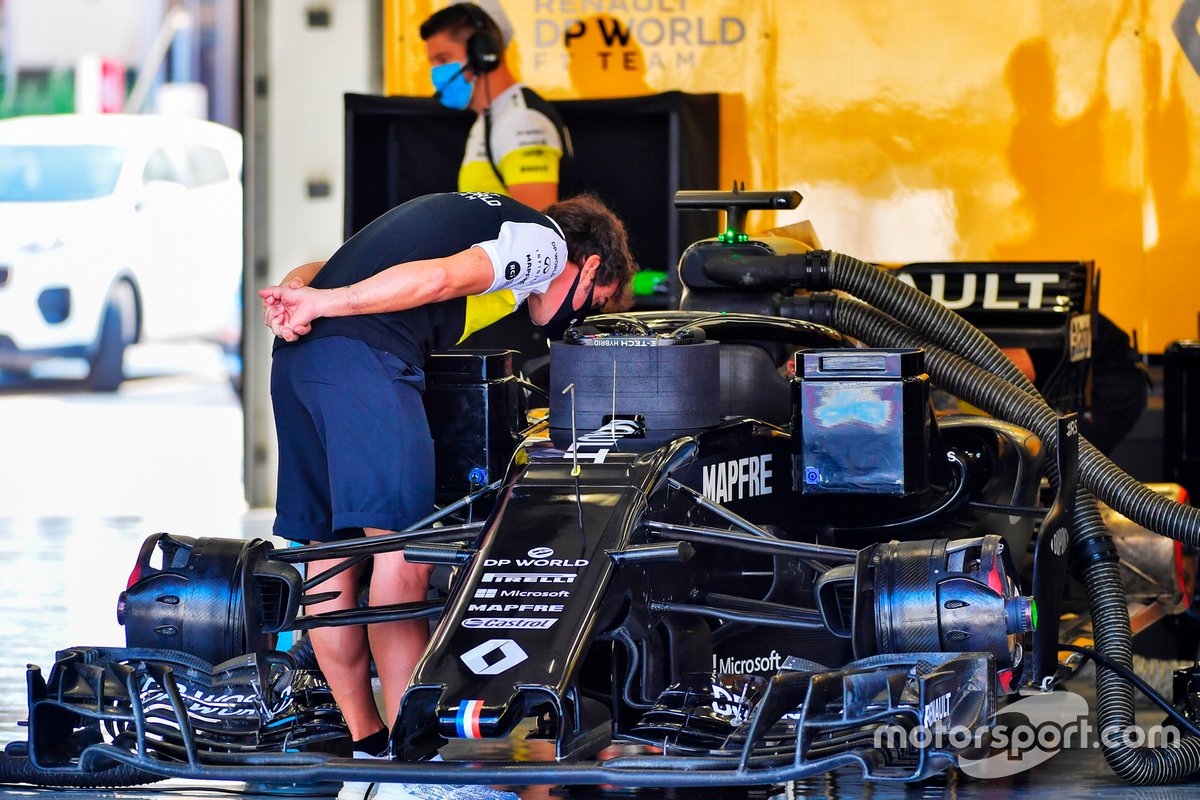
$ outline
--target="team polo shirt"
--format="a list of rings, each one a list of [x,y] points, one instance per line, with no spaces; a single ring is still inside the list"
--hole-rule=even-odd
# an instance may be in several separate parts
[[[478,116],[469,133],[463,162],[459,170],[458,185],[460,190],[508,193],[497,176],[492,163],[498,168],[507,186],[535,183],[559,183],[559,164],[564,150],[559,130],[557,112],[546,101],[522,84],[517,83],[507,89],[493,100],[489,108],[493,162],[489,162],[485,138],[486,125],[483,114]]]
[[[311,332],[298,341],[330,336],[352,337],[420,366],[431,351],[451,347],[470,334],[513,312],[532,293],[542,293],[566,265],[567,249],[561,230],[551,218],[500,194],[475,192],[426,195],[391,209],[355,234],[327,261],[310,284],[315,288],[326,289],[350,285],[372,276],[396,264],[449,256],[479,245],[493,263],[494,281],[485,293],[394,312],[344,317],[325,317],[314,320]]]

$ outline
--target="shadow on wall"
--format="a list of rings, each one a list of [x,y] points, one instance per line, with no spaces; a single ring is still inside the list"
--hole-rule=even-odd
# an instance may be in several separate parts
[[[1149,265],[1146,292],[1165,313],[1189,318],[1193,336],[1200,336],[1200,320],[1190,320],[1199,313],[1191,303],[1191,297],[1170,291],[1180,276],[1196,275],[1196,255],[1200,247],[1200,232],[1196,224],[1200,217],[1200,196],[1188,190],[1187,182],[1191,173],[1193,156],[1189,142],[1189,111],[1180,84],[1180,71],[1192,76],[1182,50],[1176,50],[1169,69],[1170,87],[1165,93],[1162,86],[1163,56],[1161,47],[1156,42],[1146,42],[1143,52],[1143,65],[1146,131],[1144,150],[1146,161],[1146,228],[1144,240]]]
[[[1099,254],[1128,253],[1126,263],[1098,264],[1102,270],[1140,269],[1142,231],[1141,198],[1136,190],[1120,188],[1120,173],[1128,172],[1128,150],[1106,141],[1105,122],[1112,119],[1105,86],[1109,49],[1116,32],[1106,41],[1091,100],[1081,113],[1067,120],[1055,113],[1058,94],[1054,73],[1054,60],[1047,41],[1041,37],[1022,43],[1012,53],[1004,74],[1014,105],[1015,118],[1007,153],[1009,168],[1021,194],[1013,209],[1028,221],[1026,234],[995,247],[995,256],[1001,259],[1091,259]]]

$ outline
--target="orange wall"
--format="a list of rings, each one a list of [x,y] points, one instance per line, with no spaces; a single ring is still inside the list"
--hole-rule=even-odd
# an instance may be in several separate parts
[[[515,29],[509,60],[523,79],[550,99],[611,96],[663,91],[718,92],[722,95],[722,188],[737,179],[754,189],[797,189],[807,198],[798,210],[749,220],[752,228],[811,218],[824,246],[866,259],[892,262],[925,259],[1094,259],[1102,275],[1101,308],[1127,330],[1137,330],[1143,351],[1158,352],[1173,339],[1197,337],[1200,284],[1200,79],[1171,28],[1185,0],[1046,0],[1008,4],[985,0],[871,0],[498,0]],[[386,91],[395,95],[432,93],[417,25],[442,1],[385,0]],[[1200,33],[1192,19],[1184,26],[1200,61]]]

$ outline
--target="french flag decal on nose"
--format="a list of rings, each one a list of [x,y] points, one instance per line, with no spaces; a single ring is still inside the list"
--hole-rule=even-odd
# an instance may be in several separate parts
[[[480,717],[483,706],[483,700],[465,700],[460,703],[456,717],[457,734],[461,738],[470,738],[477,739],[482,738],[480,730]]]

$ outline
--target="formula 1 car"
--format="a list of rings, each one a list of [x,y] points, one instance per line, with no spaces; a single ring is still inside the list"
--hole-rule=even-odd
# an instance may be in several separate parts
[[[740,230],[747,209],[795,207],[795,192],[681,192],[680,206],[726,208],[728,231],[689,247],[680,262],[681,308],[600,316],[552,343],[547,410],[529,414],[505,353],[456,352],[431,357],[427,404],[437,443],[440,511],[406,531],[366,540],[276,550],[270,543],[155,535],[145,541],[118,607],[128,647],[64,649],[48,675],[29,668],[29,737],[0,759],[0,779],[54,785],[123,785],[170,777],[298,784],[347,780],[639,786],[742,786],[775,784],[850,765],[877,781],[920,781],[979,752],[939,734],[955,727],[984,732],[1006,696],[1054,689],[1072,646],[1059,641],[1069,560],[1086,587],[1100,677],[1100,726],[1131,723],[1130,622],[1114,538],[1104,526],[1093,493],[1133,523],[1195,545],[1200,529],[1196,513],[1124,476],[1079,435],[1076,415],[1057,413],[986,335],[886,269],[775,237],[750,238]],[[347,731],[318,671],[274,647],[278,632],[426,617],[434,627],[391,730],[392,760],[349,759]],[[296,565],[316,560],[360,561],[402,547],[408,560],[436,565],[437,589],[423,602],[302,616],[330,573],[303,577]],[[1138,783],[1175,780],[1200,771],[1200,740],[1188,736],[1172,751],[1148,751],[1106,742],[1105,755],[1121,776]],[[489,762],[484,755],[429,761],[439,748],[519,736],[551,742],[552,761]],[[931,388],[950,392],[989,414],[934,414]],[[1072,316],[1090,312],[1069,286],[1046,286]],[[612,743],[630,744],[631,752],[598,757]]]

